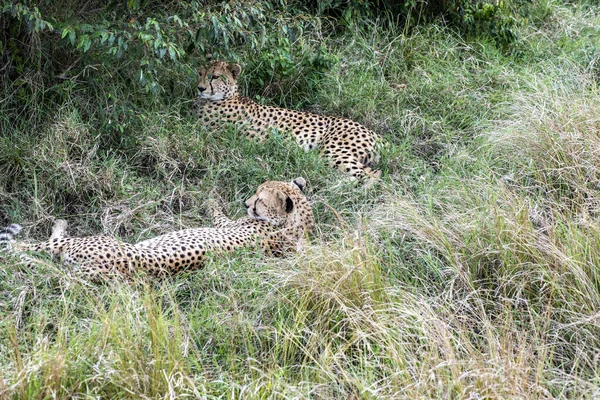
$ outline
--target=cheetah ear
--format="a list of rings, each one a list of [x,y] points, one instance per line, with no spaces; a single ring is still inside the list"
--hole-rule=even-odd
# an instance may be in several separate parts
[[[241,66],[238,64],[232,63],[228,65],[234,79],[238,79],[237,78],[241,72]]]
[[[292,212],[294,208],[294,204],[292,199],[288,196],[281,192],[279,194],[279,198],[283,205],[284,203],[285,205],[285,212],[289,214],[290,213]]]
[[[303,177],[299,177],[295,179],[291,182],[294,184],[302,191],[304,191],[304,189],[306,186],[306,181]]]

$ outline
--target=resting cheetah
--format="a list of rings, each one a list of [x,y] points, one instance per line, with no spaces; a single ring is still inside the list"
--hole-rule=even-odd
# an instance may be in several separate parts
[[[14,224],[0,232],[0,246],[19,251],[30,265],[31,258],[21,252],[28,251],[44,252],[59,256],[64,263],[73,264],[88,278],[94,280],[115,272],[129,277],[136,271],[143,271],[155,276],[162,276],[201,267],[207,252],[230,252],[236,249],[257,244],[268,253],[279,256],[290,250],[295,249],[314,225],[313,210],[301,190],[305,185],[304,178],[297,178],[291,183],[272,181],[266,182],[259,186],[255,195],[245,202],[249,216],[234,221],[229,219],[219,210],[215,210],[216,227],[188,229],[170,233],[140,242],[134,245],[123,242],[112,236],[100,236],[65,238],[66,222],[62,220],[56,222],[50,240],[36,244],[18,243],[13,239],[21,229],[20,225]]]
[[[204,123],[214,126],[223,122],[231,123],[246,131],[249,137],[262,141],[266,138],[269,127],[292,132],[298,143],[305,151],[320,148],[320,152],[328,158],[333,166],[357,178],[380,178],[381,171],[372,170],[371,165],[374,160],[377,137],[373,132],[360,124],[344,118],[330,117],[287,109],[261,105],[238,94],[237,80],[242,68],[237,64],[227,63],[219,61],[212,61],[209,68],[199,68],[199,76],[197,110]]]

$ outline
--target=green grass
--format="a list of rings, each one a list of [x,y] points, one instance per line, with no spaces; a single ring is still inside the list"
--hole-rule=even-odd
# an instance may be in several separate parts
[[[48,258],[31,270],[6,256],[0,262],[0,398],[305,398],[309,399],[452,398],[594,398],[600,389],[600,323],[599,158],[600,139],[597,46],[600,40],[598,7],[540,2],[530,11],[533,23],[519,27],[520,39],[510,51],[503,51],[484,38],[464,38],[450,29],[433,25],[416,27],[407,34],[372,23],[359,32],[320,39],[340,61],[336,69],[312,82],[304,94],[299,88],[262,101],[353,118],[380,133],[389,144],[382,154],[383,181],[370,189],[348,182],[314,153],[304,153],[286,138],[274,135],[263,144],[253,143],[234,130],[208,131],[187,111],[185,101],[134,107],[129,127],[118,135],[101,124],[102,109],[77,88],[55,113],[27,121],[0,117],[0,221],[24,223],[26,237],[46,238],[54,218],[68,218],[72,234],[110,233],[132,242],[176,229],[211,224],[205,208],[215,189],[225,200],[227,213],[236,218],[244,214],[241,204],[264,180],[306,177],[318,225],[305,252],[277,260],[244,250],[209,262],[202,270],[160,281],[142,280],[96,285],[84,281]],[[125,89],[110,81],[96,96],[126,96]]]

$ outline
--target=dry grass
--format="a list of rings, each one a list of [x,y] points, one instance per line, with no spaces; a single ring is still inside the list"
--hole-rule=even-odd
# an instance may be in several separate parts
[[[203,207],[216,187],[232,217],[241,212],[239,204],[261,181],[306,176],[318,223],[316,234],[304,252],[279,261],[242,251],[207,263],[203,270],[162,281],[115,282],[104,285],[89,285],[52,260],[42,260],[35,269],[26,269],[10,258],[0,259],[0,398],[258,398],[262,399],[595,398],[600,392],[600,228],[599,219],[600,113],[595,56],[584,52],[596,43],[596,11],[545,5],[555,13],[539,26],[525,27],[519,55],[505,55],[485,42],[467,43],[442,27],[419,28],[407,36],[375,25],[350,37],[328,39],[339,52],[342,69],[311,94],[326,111],[350,116],[382,131],[390,141],[381,163],[387,177],[369,190],[344,181],[315,154],[305,154],[278,136],[262,145],[246,141],[233,131],[207,132],[193,119],[170,113],[145,115],[139,131],[123,135],[121,147],[105,141],[72,104],[65,107],[44,131],[4,137],[0,143],[0,218],[28,223],[30,236],[44,236],[53,217],[68,217],[74,234],[108,232],[133,241],[177,228],[209,224]]]

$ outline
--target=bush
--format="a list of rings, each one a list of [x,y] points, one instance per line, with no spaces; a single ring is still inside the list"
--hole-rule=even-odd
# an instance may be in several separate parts
[[[5,0],[0,5],[0,56],[5,74],[4,91],[15,93],[6,109],[24,111],[36,116],[40,113],[39,104],[61,104],[72,99],[74,91],[81,94],[84,101],[90,98],[100,99],[107,105],[95,116],[104,127],[122,134],[137,116],[135,110],[143,105],[184,102],[193,97],[196,66],[205,62],[210,57],[237,60],[242,58],[254,60],[246,66],[254,70],[250,84],[261,87],[279,79],[298,82],[296,86],[302,87],[319,76],[321,72],[329,70],[336,61],[318,42],[304,36],[304,30],[319,31],[320,23],[317,18],[297,10],[288,10],[277,3],[265,1],[241,2],[181,2],[156,5],[148,2],[112,2],[104,9],[93,2],[75,1],[67,6],[59,2],[16,3]]]
[[[425,23],[443,21],[456,28],[464,34],[480,36],[489,36],[498,46],[505,47],[517,41],[517,29],[520,19],[517,9],[530,0],[433,0],[429,1],[417,0],[404,0],[400,1],[382,0],[369,1],[353,0],[330,0],[323,2],[308,2],[309,6],[316,15],[326,15],[334,18],[344,26],[362,26],[358,21],[375,17],[389,20],[392,23],[400,23],[409,28]]]

